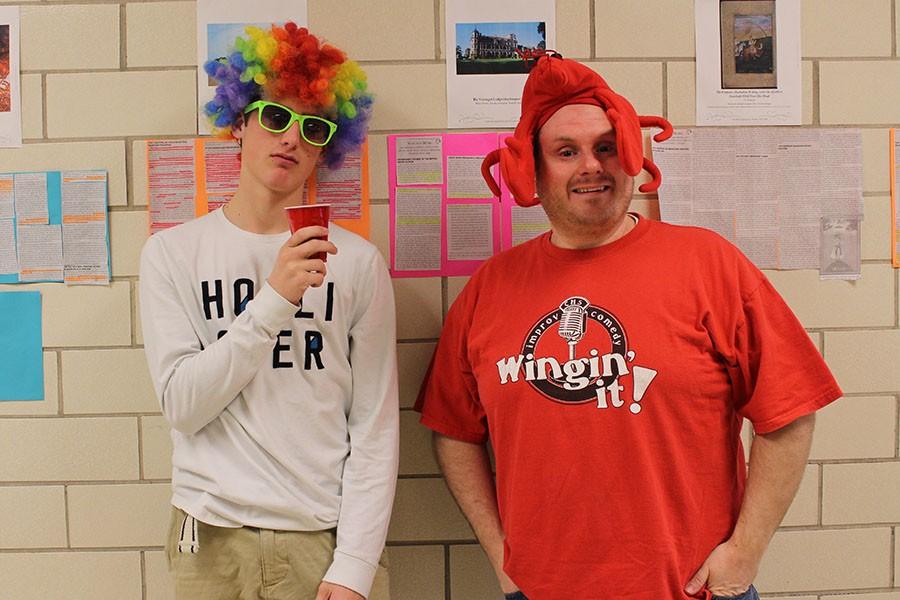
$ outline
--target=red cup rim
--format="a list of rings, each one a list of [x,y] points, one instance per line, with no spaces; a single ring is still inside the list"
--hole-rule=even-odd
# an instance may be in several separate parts
[[[307,204],[291,206],[284,207],[284,210],[299,208],[323,207],[330,207],[330,203],[315,203],[313,204]]]

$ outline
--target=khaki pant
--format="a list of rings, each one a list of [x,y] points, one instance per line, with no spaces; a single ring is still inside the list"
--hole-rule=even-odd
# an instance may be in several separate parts
[[[166,549],[170,569],[175,575],[177,600],[314,600],[321,581],[332,561],[336,538],[334,530],[307,532],[277,531],[247,527],[237,528],[221,528],[197,521],[198,552],[192,553],[186,548],[184,552],[177,552],[186,515],[182,510],[173,507]],[[369,598],[371,600],[389,600],[388,577],[386,557],[383,553]],[[187,541],[191,540],[191,533],[187,532]]]

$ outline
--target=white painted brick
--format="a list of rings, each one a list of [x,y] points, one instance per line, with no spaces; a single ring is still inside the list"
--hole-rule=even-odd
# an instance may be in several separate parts
[[[782,525],[787,526],[815,525],[818,521],[819,487],[819,465],[807,465],[798,491],[792,503],[783,520]]]
[[[144,479],[171,479],[172,465],[171,461],[172,451],[171,428],[163,416],[146,416],[140,418],[141,424],[142,464],[143,469],[142,474]]]
[[[896,102],[896,98],[900,97],[900,61],[856,61],[834,62],[822,61],[819,68],[820,117],[822,125],[837,124],[879,125],[900,122],[900,103]]]
[[[441,279],[436,277],[427,278],[403,278],[393,279],[393,283],[397,312],[397,340],[435,338],[439,336],[442,324]]]
[[[591,55],[590,40],[590,0],[556,0],[556,50],[561,53],[564,57],[571,58],[587,59]]]
[[[0,548],[9,549],[40,548],[58,548],[67,546],[64,490],[62,486],[0,487]]]
[[[813,75],[813,66],[812,61],[802,61],[801,66],[802,90],[801,123],[804,125],[809,125],[813,123],[813,98],[814,94]]]
[[[109,213],[111,262],[113,277],[134,276],[139,275],[140,253],[142,248],[149,235],[148,211],[144,210],[124,212],[120,211]]]
[[[63,351],[62,358],[63,392],[65,413],[71,414],[156,412],[160,410],[149,373],[143,349],[117,349],[113,350]]]
[[[451,597],[455,600],[471,600],[498,599],[504,598],[492,567],[480,545],[458,545],[450,547],[450,569]]]
[[[96,169],[105,169],[108,173],[109,204],[122,206],[126,204],[126,177],[124,144],[120,141],[101,141],[95,142],[43,143],[27,144],[20,148],[12,149],[0,149],[0,163],[2,172],[23,171]]]
[[[431,431],[419,423],[419,412],[405,410],[400,413],[401,428],[400,433],[400,474],[430,474],[439,475],[440,473],[432,450]]]
[[[391,600],[444,600],[444,551],[442,546],[413,546],[401,547],[393,546],[387,548],[390,565],[389,569],[391,594]]]
[[[696,69],[695,61],[666,62],[667,102],[666,118],[676,127],[689,127],[695,125],[696,117],[695,73]]]
[[[663,111],[662,93],[662,64],[646,62],[613,62],[605,63],[591,62],[585,64],[600,74],[612,89],[629,100],[640,115],[661,115]]]
[[[863,157],[863,188],[865,192],[874,192],[889,193],[890,187],[890,171],[888,167],[890,146],[889,129],[876,128],[876,129],[861,129]]]
[[[862,529],[852,529],[808,531],[781,531],[776,533],[763,560],[757,580],[757,586],[761,592],[782,592],[887,587],[890,579],[890,566],[887,560],[873,558],[887,556],[890,551],[891,533],[890,528],[866,528]]]
[[[370,205],[370,235],[369,240],[378,248],[387,264],[390,264],[390,220],[389,207],[386,203],[385,204]]]
[[[137,206],[148,206],[148,201],[147,161],[146,140],[138,140],[132,142],[131,183],[132,205]]]
[[[191,66],[197,63],[197,50],[196,7],[194,2],[177,1],[177,2],[126,3],[126,54],[128,67],[177,66]]]
[[[474,539],[474,535],[452,498],[442,479],[436,478],[426,479],[402,479],[398,481],[397,490],[388,537],[388,541],[466,540]]]
[[[825,357],[828,364],[845,393],[895,392],[900,389],[900,371],[897,367],[897,356],[900,356],[900,330],[873,330],[869,331],[837,331],[825,333]]]
[[[470,277],[447,277],[448,297],[448,310],[453,304],[468,282]]]
[[[881,397],[845,397],[821,409],[817,414],[815,431],[810,456],[812,460],[886,458],[894,457],[895,452],[895,439],[897,423],[897,403],[893,396]]]
[[[385,200],[389,199],[388,178],[388,171],[387,136],[383,135],[373,134],[368,137],[370,197],[373,199]]]
[[[133,285],[131,296],[133,303],[133,314],[135,317],[132,322],[134,324],[135,332],[135,343],[140,346],[144,345],[141,321],[139,317],[140,313],[140,297],[137,291],[137,284]]]
[[[21,78],[22,93],[21,97],[22,111],[22,139],[39,139],[43,137],[43,91],[42,76],[38,74],[23,74]]]
[[[45,347],[80,346],[96,345],[101,346],[131,345],[130,320],[130,287],[128,282],[113,282],[108,286],[65,286],[61,284],[34,284],[14,286],[0,286],[1,289],[39,290],[42,295],[43,343]]]
[[[119,68],[119,6],[115,4],[96,4],[88,5],[25,6],[21,12],[21,69],[26,70],[111,69]]]
[[[438,37],[439,41],[438,46],[438,59],[441,60],[445,59],[446,55],[446,0],[439,0],[438,17],[439,22],[438,27]]]
[[[146,551],[144,555],[145,568],[146,600],[176,600],[175,593],[175,583],[174,574],[169,573],[167,559],[164,551]]]
[[[376,60],[396,60],[433,59],[435,54],[434,32],[435,28],[434,7],[433,2],[411,2],[407,0],[382,0],[378,2],[363,0],[342,0],[338,9],[334,3],[327,0],[311,0],[308,5],[310,30],[321,38],[345,51],[349,57],[357,61]],[[350,18],[355,22],[366,26],[362,27],[347,26]]]
[[[689,0],[656,0],[652,2],[629,2],[625,11],[623,4],[616,0],[595,0],[596,53],[598,57],[693,57],[695,52],[693,2]]]
[[[444,64],[408,64],[404,65],[367,65],[366,69],[369,79],[369,87],[375,96],[374,114],[370,128],[375,131],[402,129],[445,129],[447,125],[446,82],[446,68]],[[415,87],[416,92],[412,98],[410,95],[410,85]]]
[[[900,591],[895,592],[869,593],[830,595],[824,595],[820,596],[821,600],[900,600]]]
[[[158,71],[60,74],[47,75],[47,117],[48,137],[86,137],[196,134],[196,79],[193,70]],[[99,103],[96,96],[84,92],[89,89],[103,90],[103,101]]]
[[[0,481],[57,481],[134,479],[138,476],[137,433],[136,419],[130,418],[59,418],[39,419],[0,419]]]
[[[802,55],[810,57],[852,57],[891,56],[891,0],[857,0],[845,5],[837,5],[827,0],[802,0],[801,35]]]
[[[18,600],[72,600],[79,599],[102,600],[142,600],[140,552],[60,552],[56,553],[0,553],[0,588],[6,598]]]
[[[59,375],[57,361],[57,356],[55,352],[43,352],[44,390],[44,401],[6,401],[0,402],[0,415],[8,416],[31,415],[47,415],[59,413],[58,386]]]
[[[889,196],[864,197],[865,218],[860,224],[861,248],[861,256],[863,260],[890,260],[891,244],[891,212]]]
[[[823,337],[821,332],[811,332],[807,331],[810,337],[814,344],[821,354],[822,350],[822,339]]]
[[[816,270],[766,271],[767,276],[804,325],[811,328],[828,327],[861,327],[894,325],[893,284],[893,272],[889,265],[863,264],[862,277],[856,281],[831,280],[821,281]]]
[[[858,524],[900,521],[900,461],[880,463],[844,464],[823,465],[823,523],[827,525],[832,524]]]
[[[73,485],[68,487],[68,504],[71,544],[75,548],[92,547],[162,546],[166,543],[167,527],[171,513],[171,486],[167,483],[148,484],[100,485]]]
[[[436,344],[428,342],[426,343],[401,343],[397,345],[400,398],[400,405],[405,408],[413,406],[417,397],[419,389],[431,360]]]

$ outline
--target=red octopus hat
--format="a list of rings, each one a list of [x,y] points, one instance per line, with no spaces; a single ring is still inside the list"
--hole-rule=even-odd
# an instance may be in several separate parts
[[[602,107],[615,130],[618,157],[625,173],[634,177],[644,168],[651,174],[652,180],[638,187],[641,192],[654,192],[661,184],[661,174],[653,162],[643,156],[643,139],[641,128],[654,126],[663,129],[653,137],[658,142],[668,139],[673,133],[671,124],[665,118],[653,116],[639,116],[628,100],[614,92],[600,75],[588,67],[574,60],[564,58],[558,53],[549,51],[539,58],[530,73],[523,90],[521,117],[513,135],[506,139],[506,147],[488,153],[482,164],[482,173],[489,187],[496,196],[500,196],[500,188],[490,172],[491,167],[499,162],[502,177],[510,189],[517,204],[524,206],[532,206],[539,203],[535,188],[535,169],[533,147],[533,137],[550,117],[563,106],[574,104],[590,104]]]

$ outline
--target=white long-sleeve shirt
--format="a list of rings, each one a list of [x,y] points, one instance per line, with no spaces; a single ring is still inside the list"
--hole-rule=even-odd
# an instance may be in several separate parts
[[[397,476],[399,438],[394,305],[391,283],[381,254],[369,242],[332,224],[328,235],[340,253],[328,257],[326,283],[306,291],[299,309],[266,284],[277,253],[290,234],[261,235],[238,229],[219,211],[154,235],[144,247],[141,259],[140,290],[142,325],[149,368],[164,414],[173,427],[173,505],[201,521],[223,527],[249,526],[280,530],[314,531],[337,527],[337,547],[326,580],[368,595],[386,536]]]

